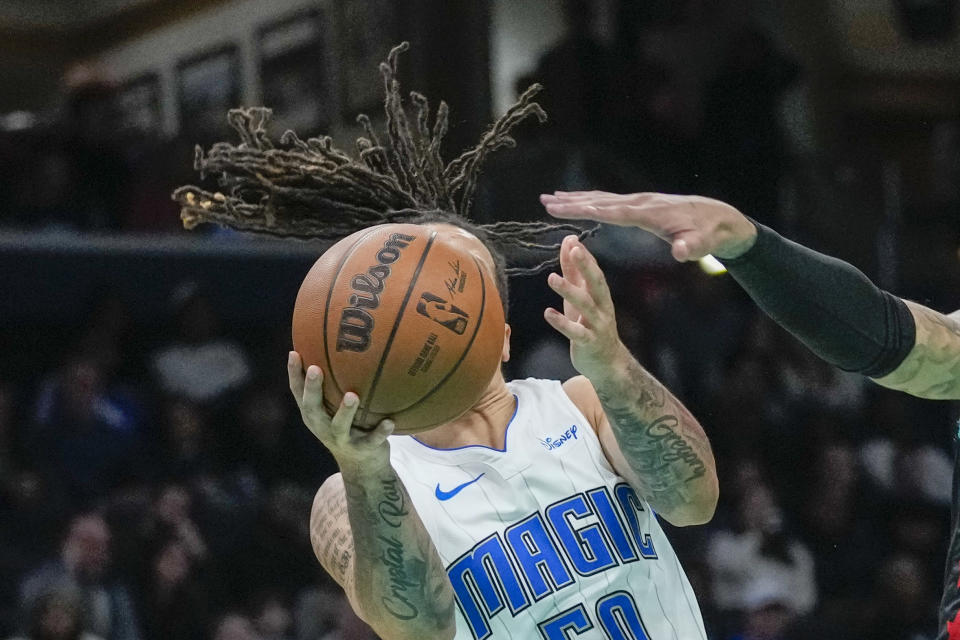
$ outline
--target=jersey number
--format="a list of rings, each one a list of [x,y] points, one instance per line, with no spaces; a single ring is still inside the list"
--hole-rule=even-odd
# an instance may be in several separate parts
[[[596,604],[596,618],[607,637],[611,640],[650,640],[632,596],[627,591],[618,591],[602,597]],[[593,628],[594,624],[590,619],[583,604],[579,604],[539,624],[540,633],[544,640],[573,640],[576,636]]]

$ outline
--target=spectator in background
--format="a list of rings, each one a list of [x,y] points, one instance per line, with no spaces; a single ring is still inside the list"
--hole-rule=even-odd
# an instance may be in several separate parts
[[[159,455],[156,462],[155,475],[179,481],[185,481],[214,472],[217,467],[215,444],[212,440],[205,410],[186,400],[170,398],[166,400],[160,408],[160,432]]]
[[[534,77],[546,87],[541,101],[544,108],[550,115],[550,126],[571,142],[593,141],[607,133],[603,129],[606,121],[601,116],[609,82],[608,74],[612,55],[593,35],[595,16],[594,4],[588,0],[564,0],[562,4],[565,26],[565,33],[562,39],[541,57]]]
[[[67,152],[78,172],[77,197],[73,205],[78,227],[82,229],[119,229],[122,212],[127,208],[128,197],[126,190],[129,177],[129,171],[120,152],[115,107],[116,87],[107,74],[93,66],[78,63],[68,69],[64,77],[67,93],[67,107],[63,123]]]
[[[801,516],[803,539],[809,545],[816,563],[817,582],[822,598],[821,615],[835,620],[843,617],[847,611],[858,607],[868,593],[873,563],[879,550],[885,547],[882,535],[870,521],[863,518],[861,504],[865,498],[855,451],[849,444],[833,440],[820,447],[814,455],[813,466],[804,472],[806,492],[802,500]]]
[[[125,586],[110,577],[111,554],[110,545],[110,532],[104,519],[96,513],[86,513],[72,519],[58,557],[40,566],[20,584],[21,611],[32,612],[39,598],[53,590],[64,588],[76,590],[80,594],[85,628],[108,640],[140,640],[140,631],[133,603]]]
[[[27,470],[17,470],[8,474],[0,483],[0,579],[0,638],[22,627],[22,616],[19,599],[19,583],[23,576],[32,570],[47,557],[49,549],[57,544],[56,531],[62,526],[61,519],[66,506],[63,497],[51,487],[51,483],[35,472]]]
[[[4,484],[14,471],[16,450],[18,433],[16,433],[16,391],[12,384],[4,380],[0,380],[0,485]]]
[[[139,607],[142,615],[145,640],[204,640],[206,634],[204,629],[207,618],[207,599],[204,587],[197,577],[195,552],[175,535],[169,535],[153,542],[155,549],[148,562],[147,572],[140,587]]]
[[[248,601],[264,590],[272,590],[291,597],[305,589],[317,585],[319,573],[315,566],[303,560],[311,558],[311,551],[308,519],[302,515],[309,512],[313,495],[302,487],[286,482],[273,488],[263,499],[253,521],[245,528],[236,545],[228,554],[220,558],[217,573],[229,581],[232,599]]]
[[[327,461],[325,456],[315,454],[316,448],[304,439],[310,434],[295,423],[287,396],[289,390],[278,388],[274,381],[263,379],[250,385],[237,406],[236,418],[231,423],[239,427],[239,431],[231,434],[230,450],[241,472],[250,475],[252,479],[269,487],[281,481],[302,481],[323,480],[333,467],[332,461]]]
[[[107,384],[102,366],[96,359],[82,356],[72,357],[57,373],[50,376],[40,385],[34,416],[35,428],[28,440],[34,461],[47,469],[65,488],[70,496],[84,504],[102,494],[132,467],[132,455],[138,448],[138,426],[135,415],[130,408],[115,400]]]
[[[747,28],[733,39],[723,66],[705,95],[704,150],[705,169],[714,185],[712,195],[730,203],[766,224],[778,209],[779,180],[786,167],[786,141],[779,119],[779,101],[784,92],[797,77],[799,68],[777,51],[769,37],[757,28]]]
[[[256,630],[249,618],[239,613],[231,613],[222,617],[216,624],[213,636],[213,640],[263,640]]]
[[[931,576],[925,574],[919,562],[911,556],[903,554],[894,554],[885,558],[877,569],[875,593],[869,608],[871,622],[858,629],[860,635],[871,640],[931,640],[935,637],[938,594],[929,587],[934,583]]]
[[[790,585],[786,583],[764,578],[751,583],[742,595],[743,607],[743,621],[737,626],[743,630],[733,634],[729,640],[788,640],[790,630],[797,620],[797,613],[794,606],[794,597],[789,591]]]
[[[747,596],[755,590],[767,589],[766,585],[774,585],[789,595],[786,604],[797,614],[807,613],[815,607],[817,595],[813,557],[809,550],[785,529],[781,510],[768,486],[762,481],[744,482],[737,499],[735,528],[716,532],[709,541],[707,557],[714,576],[713,594],[719,609],[732,612],[748,610]]]
[[[177,334],[172,341],[152,354],[150,364],[160,390],[166,395],[184,399],[203,405],[214,405],[230,392],[242,387],[250,381],[252,373],[248,356],[241,346],[222,334],[218,315],[211,300],[201,291],[198,283],[190,281],[181,284],[172,292],[171,301],[176,321]]]
[[[376,640],[377,636],[353,611],[343,591],[335,585],[324,585],[317,588],[308,590],[302,593],[298,600],[295,617],[297,630],[297,640]]]
[[[30,611],[28,629],[25,635],[15,637],[9,640],[105,640],[100,636],[86,631],[83,618],[81,597],[75,590],[63,588],[49,591],[37,598]]]
[[[293,631],[294,617],[287,599],[281,593],[274,591],[267,591],[256,597],[255,601],[253,621],[258,632],[263,640],[294,640]]]
[[[62,143],[45,141],[44,148],[25,161],[33,167],[24,173],[23,178],[12,185],[12,221],[16,226],[46,230],[84,228],[77,209],[80,192],[79,184],[83,179],[81,171],[72,157],[60,147]]]
[[[137,343],[134,334],[134,320],[128,300],[117,290],[106,287],[97,287],[89,296],[82,329],[78,337],[76,351],[83,356],[97,361],[103,369],[105,377],[110,381],[112,397],[115,403],[130,407],[127,411],[139,416],[140,408],[135,393],[125,384],[138,379],[143,362],[130,354],[142,351],[143,346]]]

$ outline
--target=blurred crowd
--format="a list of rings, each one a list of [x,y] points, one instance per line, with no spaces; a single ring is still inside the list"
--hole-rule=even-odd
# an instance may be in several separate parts
[[[289,330],[283,318],[267,330],[231,325],[218,314],[215,295],[196,282],[185,282],[170,293],[170,320],[162,331],[132,323],[129,305],[120,295],[100,296],[76,331],[47,336],[59,357],[39,357],[0,380],[0,632],[0,637],[36,640],[272,640],[371,639],[312,555],[307,521],[314,491],[336,466],[302,424],[283,377]],[[927,403],[887,391],[823,364],[762,316],[727,277],[708,277],[695,265],[609,272],[622,336],[632,351],[685,401],[706,428],[716,455],[722,490],[718,514],[708,526],[668,530],[695,587],[712,640],[837,638],[932,639],[947,533],[952,465],[947,448],[954,416],[948,403]],[[515,282],[513,359],[507,364],[508,378],[572,376],[566,345],[537,316],[550,301],[539,278]]]
[[[302,424],[284,380],[289,310],[277,310],[275,327],[250,329],[221,316],[210,282],[185,281],[169,293],[169,318],[160,327],[135,323],[129,301],[116,292],[95,297],[82,324],[23,340],[17,366],[0,369],[0,638],[39,640],[358,640],[373,637],[312,557],[307,518],[315,490],[336,466]],[[889,392],[823,364],[763,317],[727,277],[709,277],[694,265],[632,260],[638,235],[603,233],[592,242],[610,278],[622,337],[631,350],[695,412],[712,441],[721,481],[721,506],[709,526],[668,530],[695,587],[711,640],[933,639],[948,524],[954,407]],[[667,36],[639,38],[627,12],[613,46],[592,36],[589,2],[568,2],[568,33],[525,79],[544,82],[549,126],[521,130],[517,148],[494,159],[483,180],[477,217],[541,218],[536,191],[580,187],[701,193],[725,199],[759,220],[786,224],[782,186],[797,157],[780,110],[783,96],[804,74],[759,31],[745,28],[730,38],[710,77],[693,81],[678,70]],[[190,141],[153,139],[111,126],[112,86],[94,83],[72,90],[63,118],[52,126],[0,135],[0,226],[28,229],[174,231],[179,226],[170,188],[192,180]],[[508,377],[573,376],[565,343],[542,322],[541,309],[552,301],[539,278],[512,284],[513,359],[506,365]],[[959,165],[956,140],[941,150],[950,186]],[[940,280],[923,291],[931,299],[951,293]],[[956,213],[960,194],[947,189],[943,206]],[[683,34],[683,15],[658,18]],[[35,356],[28,350],[39,341],[55,346]],[[678,3],[652,3],[668,15]]]

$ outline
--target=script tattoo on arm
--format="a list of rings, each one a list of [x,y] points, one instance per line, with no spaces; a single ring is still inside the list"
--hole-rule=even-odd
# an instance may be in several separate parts
[[[455,632],[454,594],[442,562],[402,483],[390,467],[345,478],[341,494],[347,523],[349,548],[342,546],[337,535],[332,535],[321,543],[330,547],[330,575],[342,572],[344,584],[359,615],[387,640],[398,638],[452,638]],[[338,505],[329,507],[332,513],[340,514]]]
[[[715,507],[717,492],[715,465],[709,441],[697,421],[681,403],[630,355],[621,374],[611,375],[609,379],[594,385],[619,447],[633,473],[633,481],[638,491],[656,511],[675,524],[693,524],[709,520]]]
[[[949,400],[960,400],[960,319],[956,313],[946,316],[919,304],[906,301],[916,322],[916,341],[913,348],[901,364],[891,374],[874,380],[880,385],[909,393],[922,398]]]

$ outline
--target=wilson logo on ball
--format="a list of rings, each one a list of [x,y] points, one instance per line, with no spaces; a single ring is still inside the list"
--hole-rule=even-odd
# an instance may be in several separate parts
[[[399,259],[402,249],[407,247],[417,237],[394,232],[376,255],[377,264],[370,267],[366,273],[355,275],[350,283],[353,291],[349,299],[350,306],[342,309],[336,345],[336,351],[365,351],[369,346],[375,318],[368,312],[379,307],[380,301],[380,294],[383,290],[385,281],[391,272],[390,265]]]

